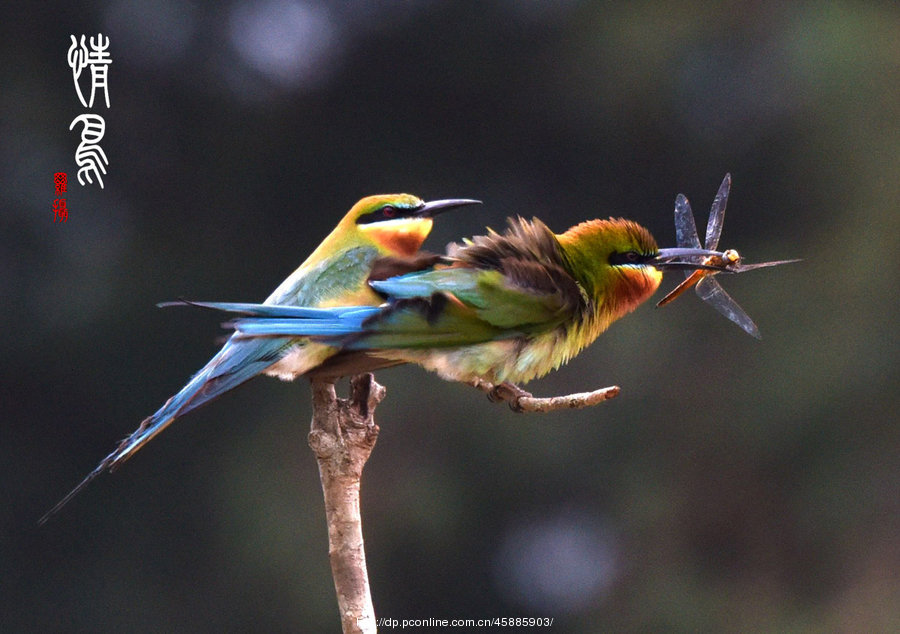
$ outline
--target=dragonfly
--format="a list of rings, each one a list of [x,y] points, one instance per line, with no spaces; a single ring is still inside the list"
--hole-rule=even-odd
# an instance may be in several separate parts
[[[705,257],[702,262],[707,268],[686,272],[686,279],[657,303],[657,307],[665,306],[693,286],[698,296],[753,337],[761,339],[759,329],[750,317],[728,294],[714,276],[719,272],[737,273],[799,261],[794,259],[748,264],[743,263],[742,257],[734,248]],[[682,193],[677,196],[675,206],[676,241],[679,247],[716,250],[723,229],[724,216],[732,180],[730,173],[725,175],[711,206],[705,238],[705,245],[701,245],[690,203]]]

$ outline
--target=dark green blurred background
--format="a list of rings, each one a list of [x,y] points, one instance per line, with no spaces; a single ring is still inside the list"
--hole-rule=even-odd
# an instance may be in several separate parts
[[[43,529],[36,519],[214,354],[219,319],[201,312],[155,309],[154,303],[179,297],[258,302],[297,266],[358,197],[402,190],[427,198],[476,197],[486,205],[444,216],[428,244],[434,250],[514,214],[538,215],[558,232],[585,218],[625,215],[648,226],[663,246],[674,246],[673,201],[679,191],[689,196],[702,223],[724,172],[735,175],[722,246],[739,248],[749,261],[802,257],[803,263],[724,280],[729,290],[758,323],[765,339],[757,343],[690,294],[664,310],[643,305],[566,367],[529,387],[544,396],[619,383],[622,397],[592,410],[521,416],[414,367],[380,373],[389,395],[377,413],[383,431],[363,480],[364,531],[377,614],[395,618],[554,617],[554,632],[689,630],[896,631],[900,626],[900,501],[897,273],[900,184],[900,10],[894,2],[772,3],[423,2],[237,2],[212,5],[136,1],[44,4],[6,16],[0,25],[0,297],[2,533],[0,537],[0,628],[4,631],[338,631],[317,469],[306,443],[310,412],[308,384],[259,379],[180,420],[113,476],[100,479]],[[66,61],[70,35],[101,33],[111,38],[110,101],[102,146],[110,160],[104,188],[77,185],[71,120],[82,112]],[[53,224],[53,173],[69,173],[68,223]]]

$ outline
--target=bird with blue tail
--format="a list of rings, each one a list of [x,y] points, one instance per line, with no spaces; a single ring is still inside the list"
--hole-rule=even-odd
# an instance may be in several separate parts
[[[441,257],[418,250],[432,229],[434,216],[448,210],[481,202],[469,199],[452,199],[427,202],[408,194],[369,196],[356,203],[332,231],[297,270],[280,284],[262,304],[254,304],[254,314],[273,318],[296,314],[292,310],[308,311],[315,307],[379,305],[383,300],[368,282],[431,266]],[[290,380],[326,365],[328,358],[341,352],[340,348],[303,336],[286,335],[248,338],[236,332],[212,359],[176,394],[150,416],[70,492],[40,519],[42,525],[101,473],[114,470],[176,419],[257,375],[264,374]],[[340,315],[346,308],[328,310],[328,316]]]
[[[664,268],[701,269],[728,272],[726,267],[699,262],[701,258],[722,254],[707,249],[687,248],[659,249],[650,232],[636,223],[622,218],[587,221],[556,235],[539,219],[514,218],[504,233],[493,232],[449,246],[447,254],[426,268],[382,279],[371,279],[368,286],[384,300],[376,306],[277,307],[202,301],[196,305],[231,313],[235,339],[251,341],[305,336],[309,342],[339,351],[306,374],[313,376],[343,376],[401,363],[416,363],[448,380],[498,388],[501,401],[530,395],[516,385],[537,378],[567,362],[593,341],[614,322],[651,296],[660,284]]]

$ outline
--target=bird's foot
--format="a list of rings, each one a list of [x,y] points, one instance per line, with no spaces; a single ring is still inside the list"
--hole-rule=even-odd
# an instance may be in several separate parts
[[[476,379],[469,384],[485,393],[492,402],[506,402],[512,410],[519,413],[526,412],[537,412],[541,413],[563,409],[579,409],[593,406],[616,397],[620,392],[620,387],[612,386],[585,393],[575,393],[567,395],[542,398],[536,398],[532,394],[513,384],[508,382],[495,385],[486,381]]]
[[[510,382],[504,382],[496,385],[481,381],[475,381],[474,386],[485,392],[491,402],[506,402],[512,411],[521,413],[526,410],[519,404],[520,399],[525,398],[532,398],[532,394]]]

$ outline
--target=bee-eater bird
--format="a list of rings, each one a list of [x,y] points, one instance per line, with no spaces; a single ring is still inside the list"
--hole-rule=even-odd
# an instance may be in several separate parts
[[[467,199],[455,199],[427,202],[408,194],[369,196],[355,204],[333,230],[303,263],[270,294],[257,310],[282,306],[302,306],[311,307],[377,305],[383,301],[368,284],[369,280],[418,269],[437,260],[439,256],[418,252],[432,228],[434,216],[444,211],[481,202]],[[261,373],[289,380],[323,364],[327,358],[340,351],[332,346],[289,335],[251,339],[232,336],[215,356],[176,394],[147,419],[108,456],[76,487],[41,519],[42,524],[102,472],[116,468],[177,418]]]
[[[612,322],[636,308],[657,290],[665,268],[728,270],[699,261],[701,256],[723,255],[715,251],[692,248],[660,249],[647,229],[626,219],[591,220],[556,235],[539,219],[528,221],[517,217],[503,234],[493,232],[450,246],[444,259],[426,269],[368,283],[371,288],[386,299],[380,306],[309,308],[204,303],[200,305],[240,314],[232,324],[237,339],[253,341],[302,335],[317,343],[342,350],[315,370],[325,372],[332,363],[348,374],[355,373],[352,364],[362,356],[366,369],[410,361],[435,372],[445,379],[470,383],[515,384],[537,378],[562,365],[595,340]]]

